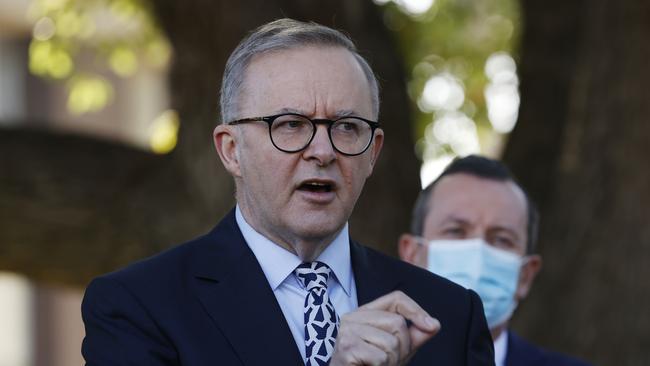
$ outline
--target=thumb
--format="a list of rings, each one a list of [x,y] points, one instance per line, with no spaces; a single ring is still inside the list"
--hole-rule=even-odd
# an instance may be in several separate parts
[[[429,317],[430,320],[426,320],[426,327],[421,327],[416,323],[412,323],[409,329],[410,336],[411,342],[411,352],[413,352],[419,348],[440,331],[441,325],[439,321],[435,318]]]

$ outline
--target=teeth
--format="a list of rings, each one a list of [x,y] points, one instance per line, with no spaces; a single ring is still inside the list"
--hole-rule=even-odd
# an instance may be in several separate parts
[[[328,183],[318,182],[304,182],[302,186],[307,189],[311,190],[320,191],[326,191],[328,192],[332,190],[332,184]]]
[[[323,187],[329,186],[331,185],[327,183],[315,182],[306,182],[303,184],[312,186]]]

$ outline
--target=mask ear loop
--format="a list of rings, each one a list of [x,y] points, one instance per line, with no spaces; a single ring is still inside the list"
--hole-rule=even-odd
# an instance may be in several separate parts
[[[415,241],[417,245],[417,252],[421,254],[424,250],[428,251],[430,246],[430,242],[426,239],[423,237],[419,236],[415,236]]]
[[[429,241],[424,238],[420,236],[414,236],[416,242],[419,246],[424,247],[428,247],[429,245]]]
[[[520,267],[524,267],[531,259],[531,256],[526,254],[521,257]]]

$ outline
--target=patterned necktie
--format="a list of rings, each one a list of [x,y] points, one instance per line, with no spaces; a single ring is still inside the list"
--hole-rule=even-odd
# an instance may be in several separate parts
[[[314,366],[327,365],[333,352],[336,338],[338,333],[339,319],[329,298],[327,291],[327,283],[331,270],[327,265],[321,262],[302,263],[295,269],[295,273],[298,278],[303,284],[308,293],[305,299],[304,306],[305,339],[306,353],[305,366]]]

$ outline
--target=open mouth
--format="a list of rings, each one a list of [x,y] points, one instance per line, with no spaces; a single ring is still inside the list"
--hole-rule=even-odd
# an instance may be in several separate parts
[[[330,182],[318,181],[306,181],[299,185],[298,190],[311,192],[318,193],[323,193],[332,192],[335,188],[334,184]]]

